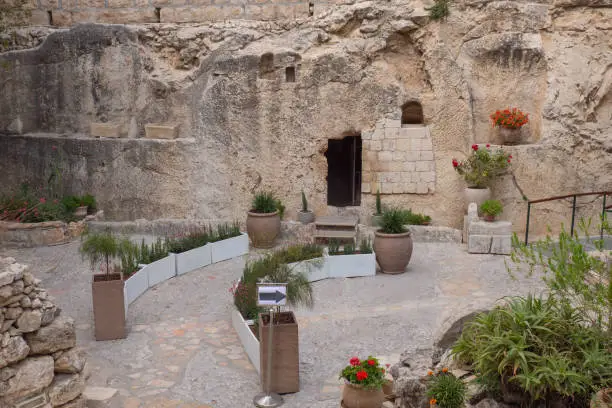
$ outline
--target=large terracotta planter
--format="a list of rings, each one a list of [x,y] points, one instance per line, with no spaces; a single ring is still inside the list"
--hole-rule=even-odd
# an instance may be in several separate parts
[[[277,210],[273,213],[258,213],[249,211],[247,218],[247,233],[254,247],[259,248],[270,248],[274,246],[275,239],[279,234],[281,225],[279,212]]]
[[[124,282],[120,274],[97,274],[93,276],[92,289],[93,306],[95,329],[95,337],[97,341],[121,339],[126,338],[125,319]]]
[[[271,375],[270,391],[280,394],[299,392],[299,342],[298,325],[293,312],[282,312],[274,315],[274,322],[273,333]],[[264,389],[267,390],[268,352],[269,338],[269,314],[259,314],[260,373],[260,381]]]
[[[393,274],[403,273],[411,258],[413,247],[413,242],[411,238],[410,232],[398,234],[387,234],[377,231],[375,231],[374,250],[376,254],[376,258],[381,268],[384,273]]]
[[[483,202],[491,198],[491,191],[489,187],[483,188],[469,188],[469,187],[464,190],[465,208],[466,214],[470,203],[475,202],[479,209]]]
[[[357,385],[346,383],[343,390],[342,399],[342,404],[343,408],[380,408],[385,400],[385,396],[382,389],[369,390]]]
[[[523,140],[523,133],[522,128],[511,128],[499,127],[499,133],[503,141],[503,145],[515,145],[520,144]]]

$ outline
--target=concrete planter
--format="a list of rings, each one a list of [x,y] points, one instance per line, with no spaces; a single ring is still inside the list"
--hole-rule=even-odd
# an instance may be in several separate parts
[[[145,266],[142,270],[146,270],[148,277],[149,288],[150,288],[166,280],[176,276],[175,254],[171,254],[166,257]]]
[[[174,139],[178,137],[178,125],[174,124],[168,124],[155,123],[151,124],[145,124],[145,137],[151,139]]]
[[[260,346],[259,341],[252,332],[248,322],[244,320],[242,316],[238,310],[234,309],[232,312],[232,325],[238,336],[249,359],[259,374],[260,372]]]
[[[314,212],[310,210],[306,210],[308,211],[298,211],[297,216],[298,221],[302,223],[303,224],[308,224],[314,222],[315,218]]]
[[[211,253],[212,263],[216,263],[247,254],[249,249],[249,242],[248,235],[242,232],[240,236],[239,236],[208,244],[211,248]]]
[[[288,267],[292,270],[296,272],[301,272],[305,274],[308,278],[309,282],[319,281],[328,277],[327,270],[324,258],[313,258],[315,259],[306,260],[288,264]]]
[[[131,276],[125,282],[124,290],[125,294],[125,300],[127,305],[132,303],[149,288],[149,280],[147,268],[143,268],[138,271]]]
[[[180,253],[174,254],[176,261],[176,274],[180,275],[202,267],[210,265],[212,263],[211,250],[211,244],[206,244],[206,245]]]
[[[375,252],[370,254],[331,255],[324,255],[325,263],[328,277],[331,278],[349,277],[372,276],[376,275],[376,256]]]

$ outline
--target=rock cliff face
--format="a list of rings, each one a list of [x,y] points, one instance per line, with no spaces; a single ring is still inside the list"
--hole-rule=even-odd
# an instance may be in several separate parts
[[[19,403],[35,399],[44,407],[85,408],[85,401],[81,394],[85,386],[85,356],[83,351],[76,347],[76,338],[73,319],[59,315],[60,311],[54,304],[47,292],[39,286],[39,280],[32,276],[24,265],[16,264],[13,258],[0,258],[0,408],[13,407]]]
[[[381,188],[386,205],[398,204],[432,215],[435,224],[462,226],[464,182],[452,171],[451,158],[464,158],[473,143],[500,143],[499,135],[490,125],[489,114],[496,109],[517,107],[531,114],[523,144],[507,148],[514,157],[514,177],[528,198],[533,199],[585,191],[612,190],[612,53],[610,49],[612,10],[609,0],[581,1],[454,1],[449,19],[439,22],[429,21],[425,3],[396,1],[361,1],[330,7],[310,18],[271,22],[245,21],[191,25],[158,24],[133,26],[84,25],[52,32],[38,48],[0,53],[6,80],[0,100],[0,157],[0,182],[15,186],[27,173],[44,175],[51,145],[62,147],[69,170],[66,185],[95,192],[108,218],[122,219],[171,217],[242,218],[254,190],[271,187],[286,202],[290,218],[298,208],[302,188],[318,215],[327,212],[327,140],[362,135],[362,192],[358,211],[365,219],[373,210],[375,188]],[[524,229],[526,206],[510,175],[496,181],[493,195],[505,204],[504,217],[514,222],[515,230]],[[400,143],[402,107],[411,100],[420,103],[430,143]],[[537,205],[532,217],[534,231],[543,231],[546,224],[566,222],[572,213],[568,201]],[[179,139],[168,141],[144,140],[144,123],[169,122],[180,124]],[[94,139],[87,136],[90,122],[112,122],[122,126],[125,139]],[[601,211],[601,200],[579,199],[579,216],[597,216]],[[25,47],[35,40],[22,34]]]

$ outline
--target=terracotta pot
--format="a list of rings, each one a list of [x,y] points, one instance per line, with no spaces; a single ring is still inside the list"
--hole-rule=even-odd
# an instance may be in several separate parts
[[[74,213],[75,217],[79,218],[83,218],[87,216],[88,211],[88,207],[86,206],[81,206],[77,207]]]
[[[376,258],[380,266],[383,273],[394,274],[403,273],[411,258],[413,247],[413,243],[410,232],[395,234],[386,234],[375,230],[374,249],[376,254]]]
[[[93,310],[94,314],[95,332],[95,337],[97,341],[121,339],[126,338],[125,319],[124,284],[120,274],[97,274],[93,276],[92,288]]]
[[[380,408],[385,400],[385,396],[382,389],[369,390],[357,385],[346,383],[343,390],[342,401],[343,407],[350,408]]]
[[[380,213],[379,215],[373,214],[371,217],[371,226],[376,227],[380,227],[382,222],[383,217]]]
[[[310,210],[309,210],[305,212],[303,211],[298,211],[297,216],[298,221],[302,223],[303,224],[308,224],[314,222],[315,218],[315,217],[314,213]]]
[[[484,214],[483,217],[485,221],[490,222],[494,222],[496,218],[496,216],[494,215]]]
[[[491,191],[489,187],[483,188],[471,188],[469,187],[464,190],[465,206],[465,212],[467,213],[468,208],[470,203],[475,202],[479,209],[483,202],[491,198]]]
[[[523,139],[523,133],[522,128],[511,128],[499,127],[499,133],[503,141],[504,145],[513,145],[520,144]]]
[[[279,234],[281,225],[279,212],[277,210],[273,213],[258,213],[249,211],[247,218],[247,233],[254,247],[259,248],[270,248],[274,246],[275,239]]]

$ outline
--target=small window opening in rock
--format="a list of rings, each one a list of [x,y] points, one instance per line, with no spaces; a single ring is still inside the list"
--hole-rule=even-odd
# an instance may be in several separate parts
[[[159,23],[161,22],[161,8],[157,7],[159,8],[155,8],[155,12],[156,22]]]
[[[273,53],[266,53],[261,56],[259,65],[260,77],[266,79],[274,79],[274,73],[275,69],[274,64],[274,57]]]
[[[53,24],[53,18],[52,11],[50,10],[47,11],[48,21],[48,23],[51,27]]]
[[[424,124],[423,112],[421,104],[417,102],[409,102],[403,106],[402,110],[401,125],[410,124]]]
[[[287,67],[285,71],[286,77],[286,82],[296,82],[296,74],[295,67],[291,66],[292,67]]]
[[[309,2],[309,16],[313,17],[312,16],[314,15],[314,4],[313,2]]]

